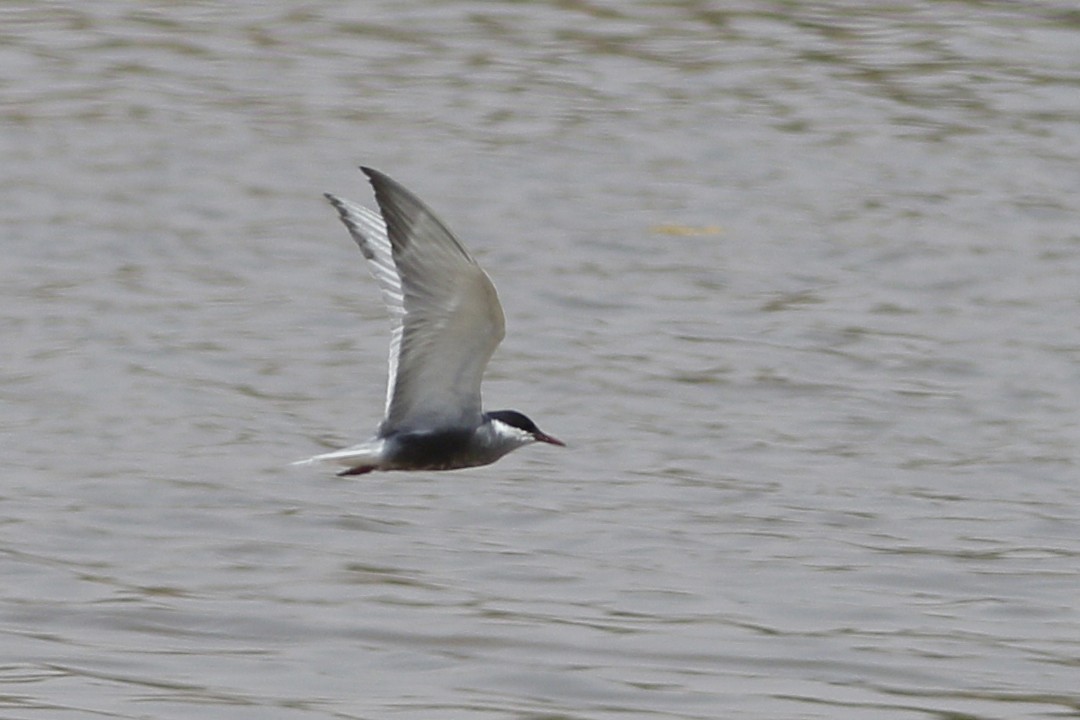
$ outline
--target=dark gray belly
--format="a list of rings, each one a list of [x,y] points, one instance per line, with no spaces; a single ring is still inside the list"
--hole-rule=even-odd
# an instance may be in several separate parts
[[[397,433],[387,439],[390,443],[389,462],[393,469],[436,470],[446,470],[486,464],[492,461],[475,455],[471,447],[474,435],[472,430],[441,430],[428,432],[407,432]]]

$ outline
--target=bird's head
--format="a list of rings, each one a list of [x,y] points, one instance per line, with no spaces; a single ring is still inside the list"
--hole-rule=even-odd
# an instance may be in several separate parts
[[[512,410],[502,410],[486,413],[499,432],[519,436],[525,442],[540,442],[565,447],[565,443],[560,440],[541,431],[534,422],[522,413]]]

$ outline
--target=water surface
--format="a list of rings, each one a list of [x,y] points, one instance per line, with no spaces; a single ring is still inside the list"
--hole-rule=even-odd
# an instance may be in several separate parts
[[[5,718],[864,718],[1080,717],[1080,570],[1078,465],[1080,194],[1080,17],[1068,3],[534,3],[414,1],[353,3],[7,5],[0,13],[0,238],[0,423],[4,468],[0,485],[0,707]],[[345,481],[289,462],[366,437],[381,415],[388,327],[375,284],[321,192],[372,202],[357,164],[377,166],[423,196],[464,239],[499,285],[509,329],[484,385],[488,407],[522,409],[571,448],[529,447],[490,467],[453,473],[384,474]]]

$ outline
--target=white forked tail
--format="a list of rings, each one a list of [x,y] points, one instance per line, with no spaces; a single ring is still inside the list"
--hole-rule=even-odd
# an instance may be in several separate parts
[[[311,465],[329,463],[351,468],[362,466],[370,466],[377,469],[382,463],[385,440],[377,439],[342,449],[314,456],[310,458],[292,463],[294,465]]]

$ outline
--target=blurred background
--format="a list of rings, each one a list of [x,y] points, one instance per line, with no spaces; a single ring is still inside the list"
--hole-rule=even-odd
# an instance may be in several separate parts
[[[1080,717],[1080,497],[1077,448],[1080,443],[1080,12],[1071,1],[824,2],[360,0],[353,2],[98,2],[2,4],[0,18],[0,713],[6,718],[481,718],[521,720]],[[500,289],[509,329],[484,385],[487,407],[521,409],[570,448],[531,447],[484,469],[344,478],[289,462],[366,438],[382,415],[389,325],[375,284],[322,192],[372,204],[359,163],[386,171],[429,203],[474,252]]]

